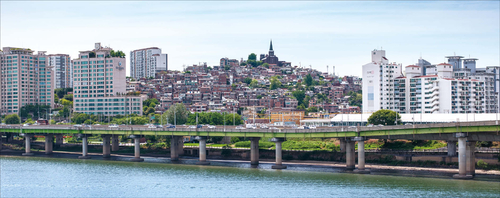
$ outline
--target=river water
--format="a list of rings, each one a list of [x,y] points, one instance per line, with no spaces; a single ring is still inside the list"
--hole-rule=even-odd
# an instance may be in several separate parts
[[[181,164],[161,163],[139,163],[119,161],[85,160],[58,158],[18,157],[0,157],[0,197],[7,197],[403,197],[500,197],[500,182],[473,181],[433,178],[409,177],[378,175],[361,175],[344,173],[246,168],[223,166],[201,166]]]

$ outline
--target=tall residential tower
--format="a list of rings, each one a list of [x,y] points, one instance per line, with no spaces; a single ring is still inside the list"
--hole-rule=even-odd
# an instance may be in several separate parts
[[[156,47],[150,47],[152,48],[147,48],[135,50],[130,53],[130,76],[134,79],[155,77],[156,73],[168,70],[168,54],[161,54],[161,49]]]
[[[125,57],[121,57],[111,54],[111,48],[107,47],[102,47],[100,43],[96,43],[94,49],[89,51],[80,51],[78,58],[72,61],[73,65],[74,77],[73,81],[74,89],[74,111],[89,114],[100,114],[108,116],[134,114],[142,115],[142,100],[140,97],[126,96],[126,61]]]

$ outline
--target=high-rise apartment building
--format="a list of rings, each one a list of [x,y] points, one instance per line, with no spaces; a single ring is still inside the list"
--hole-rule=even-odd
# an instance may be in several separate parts
[[[381,64],[377,62],[378,58],[376,54],[380,52],[379,50],[372,51],[372,62],[363,66],[363,112],[374,112],[381,109],[386,109],[393,110],[400,113],[494,113],[498,111],[498,91],[495,91],[496,81],[495,67],[483,68],[476,69],[475,58],[464,59],[460,56],[448,56],[448,63],[444,63],[433,65],[423,59],[419,59],[417,65],[410,65],[405,67],[405,75],[401,74],[402,67]],[[382,64],[385,60],[385,53],[382,53]]]
[[[2,115],[9,114],[18,114],[22,107],[29,104],[34,105],[49,105],[52,109],[54,106],[54,89],[55,85],[54,80],[54,73],[52,72],[52,68],[49,64],[49,56],[47,56],[45,51],[39,51],[34,55],[34,51],[28,48],[24,48],[4,47],[2,51],[0,51],[0,69],[1,73],[0,84],[0,96],[1,100],[0,105],[0,112]]]
[[[388,109],[395,110],[394,103],[394,80],[402,75],[402,64],[390,63],[385,56],[385,50],[373,50],[371,55],[372,57],[372,62],[367,64],[363,65],[363,75],[362,73],[363,81],[362,91],[363,93],[363,112],[374,112],[381,109]]]
[[[112,49],[108,47],[102,47],[100,43],[96,43],[94,49],[89,51],[80,51],[78,58],[72,60],[73,72],[74,112],[90,114],[99,114],[108,116],[134,114],[142,115],[142,97],[126,96],[126,61],[125,57],[117,57],[110,53]]]
[[[150,47],[152,48],[147,48],[135,50],[130,53],[130,76],[137,79],[140,78],[146,78],[155,77],[156,73],[168,70],[168,54],[161,54],[161,49],[156,47]]]
[[[65,54],[56,54],[52,55],[49,55],[49,65],[54,69],[55,79],[55,88],[71,88],[73,87],[72,82],[73,75],[72,74],[71,59],[69,55]]]

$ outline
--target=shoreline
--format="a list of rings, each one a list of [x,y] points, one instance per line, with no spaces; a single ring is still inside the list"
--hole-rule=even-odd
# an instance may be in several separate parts
[[[452,179],[453,174],[458,174],[458,169],[453,168],[437,168],[421,167],[399,166],[393,166],[368,163],[364,166],[371,172],[367,175],[383,175],[394,176],[417,177]],[[284,160],[282,164],[288,167],[282,171],[290,170],[295,171],[323,172],[342,173],[353,173],[345,169],[345,163],[341,162],[316,161]],[[225,159],[208,158],[206,159],[212,164],[208,166],[221,167],[254,168],[263,169],[271,169],[275,161],[261,158],[259,166],[252,166],[249,161],[245,160]],[[170,161],[169,155],[151,155],[145,154],[140,157],[145,159],[143,163],[157,163],[178,164],[195,165],[199,161],[197,157],[182,156],[179,161]],[[54,151],[53,154],[47,155],[43,152],[32,152],[36,154],[29,157],[63,159],[78,159],[78,156],[81,156],[81,152]],[[500,182],[500,171],[494,170],[486,170],[476,169],[476,177],[472,180]],[[112,161],[119,161],[128,162],[134,158],[133,154],[112,154],[110,159],[103,159],[101,153],[88,153],[92,158],[89,160]],[[22,155],[22,151],[6,149],[0,151],[0,157],[27,157]]]

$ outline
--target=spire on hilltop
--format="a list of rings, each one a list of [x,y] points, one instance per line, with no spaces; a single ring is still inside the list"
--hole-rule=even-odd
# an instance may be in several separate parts
[[[270,42],[270,49],[268,50],[273,51],[272,40]]]

